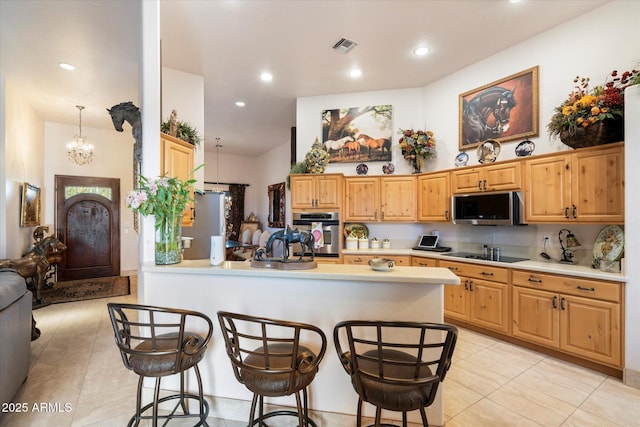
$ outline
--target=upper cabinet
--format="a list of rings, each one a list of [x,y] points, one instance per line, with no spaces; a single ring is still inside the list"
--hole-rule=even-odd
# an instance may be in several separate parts
[[[169,177],[176,177],[184,181],[190,179],[194,168],[194,146],[186,142],[161,132],[161,175]],[[192,226],[194,217],[194,209],[193,202],[189,202],[183,214],[182,223],[183,226]],[[193,193],[191,197],[193,200]]]
[[[416,201],[417,197],[415,176],[396,176],[392,177],[345,177],[345,188],[344,221],[366,221],[370,222],[383,221],[416,221]]]
[[[302,174],[300,175],[290,175],[291,201],[292,209],[340,209],[342,200],[343,190],[343,174]]]
[[[522,186],[521,162],[518,161],[514,162],[508,162],[483,166],[471,167],[455,170],[451,172],[451,188],[453,194],[462,194],[487,191],[497,191],[520,190]]]
[[[448,222],[451,220],[450,215],[450,200],[451,196],[450,187],[450,172],[436,173],[418,176],[417,181],[418,210],[417,217],[417,221],[432,222]]]
[[[583,149],[563,154],[530,159],[525,162],[526,188],[525,195],[525,221],[531,223],[561,223],[569,221],[591,223],[624,223],[624,147],[622,143],[590,149]]]

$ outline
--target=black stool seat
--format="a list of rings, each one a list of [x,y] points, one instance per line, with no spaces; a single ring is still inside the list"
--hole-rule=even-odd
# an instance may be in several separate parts
[[[136,412],[130,420],[128,426],[138,426],[142,420],[151,419],[153,427],[156,427],[159,419],[166,420],[164,425],[174,418],[195,418],[195,426],[208,426],[206,419],[208,415],[209,407],[204,397],[198,363],[203,359],[207,345],[211,338],[213,330],[213,323],[205,314],[191,311],[133,304],[124,304],[108,303],[108,309],[117,344],[125,367],[139,375],[136,406]],[[179,393],[159,398],[161,377],[180,373],[180,389]],[[143,406],[142,400],[143,377],[156,377],[153,401]],[[198,387],[198,395],[185,392],[185,372],[193,367]],[[159,415],[158,406],[165,402],[175,402],[173,409],[166,415]],[[189,400],[198,401],[199,412],[195,414],[189,413]],[[153,411],[151,415],[144,415],[149,410]],[[205,333],[190,331],[199,329]]]
[[[320,329],[312,325],[273,319],[256,317],[220,311],[218,317],[225,342],[227,354],[231,362],[236,378],[254,394],[249,421],[249,426],[257,425],[262,427],[267,425],[263,421],[274,416],[289,415],[297,417],[299,426],[317,426],[308,416],[307,389],[318,371],[318,366],[326,350],[326,337]],[[295,394],[297,411],[276,411],[263,414],[263,396],[277,397]],[[319,349],[314,352],[309,344],[302,345],[301,341],[306,339],[319,343]],[[254,417],[258,405],[258,418]]]

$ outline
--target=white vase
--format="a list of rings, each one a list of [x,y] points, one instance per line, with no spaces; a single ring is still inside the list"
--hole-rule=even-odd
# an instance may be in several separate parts
[[[358,239],[358,248],[361,249],[368,249],[369,247],[369,243],[368,239]]]
[[[358,240],[357,238],[353,238],[347,237],[346,240],[346,249],[357,249],[358,247]]]

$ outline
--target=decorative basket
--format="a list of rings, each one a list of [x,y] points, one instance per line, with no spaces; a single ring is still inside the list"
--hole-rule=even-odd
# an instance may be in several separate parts
[[[585,128],[581,127],[577,129],[575,134],[571,135],[567,132],[560,132],[560,140],[566,145],[572,148],[588,147],[617,142],[624,141],[624,119],[618,118],[616,119],[606,119],[595,123]]]

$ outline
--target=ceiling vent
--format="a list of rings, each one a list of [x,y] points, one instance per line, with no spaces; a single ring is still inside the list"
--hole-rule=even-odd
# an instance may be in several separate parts
[[[341,38],[332,48],[339,53],[345,54],[355,47],[357,44],[356,42],[345,38]]]

